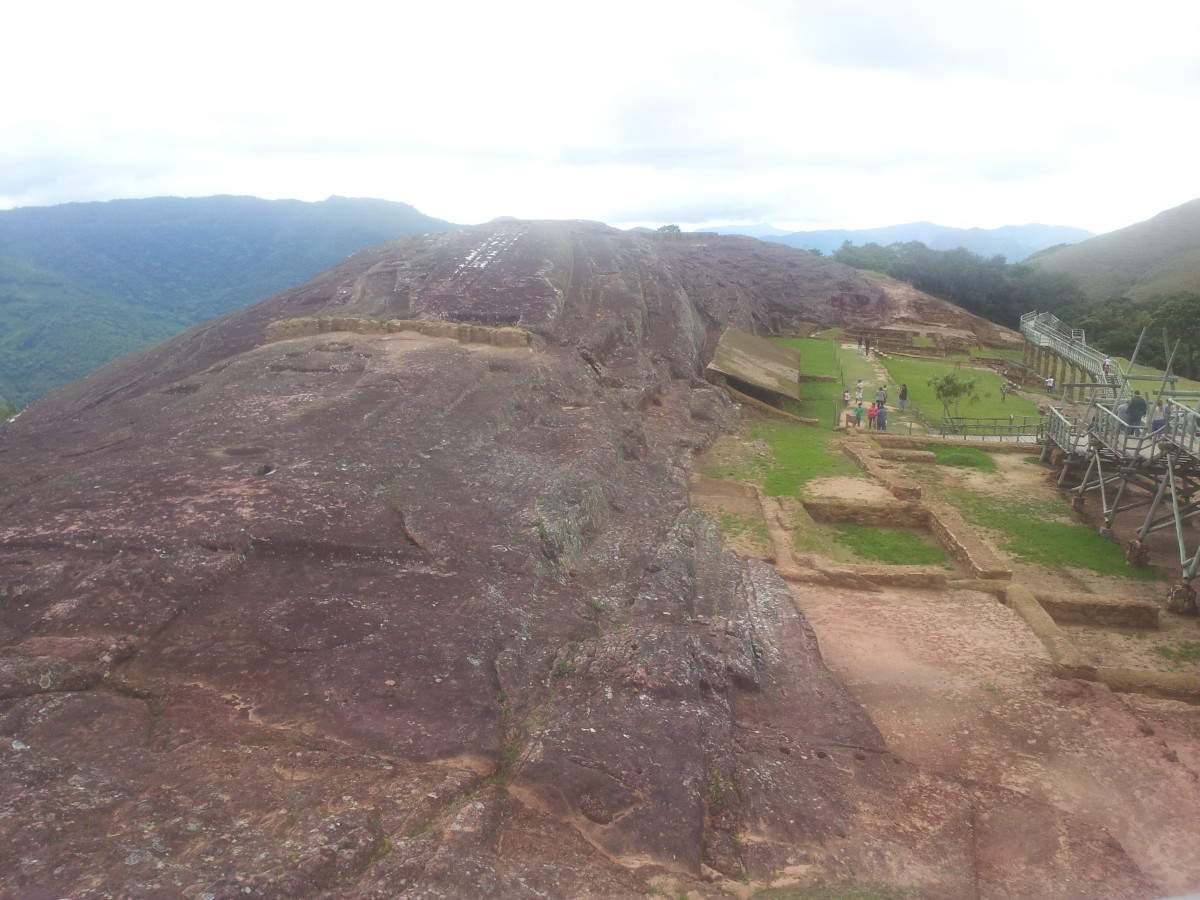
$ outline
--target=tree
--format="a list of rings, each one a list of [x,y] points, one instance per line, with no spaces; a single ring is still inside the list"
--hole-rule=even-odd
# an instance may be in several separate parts
[[[1186,377],[1194,377],[1200,370],[1200,294],[1186,292],[1163,298],[1153,309],[1150,315],[1150,324],[1161,328],[1172,339],[1180,342],[1180,353],[1176,356],[1173,368]]]
[[[681,233],[681,228],[675,224],[667,224],[660,227],[656,230],[660,233]]]
[[[977,390],[978,378],[968,379],[953,372],[949,372],[931,379],[928,383],[933,389],[938,400],[942,403],[945,416],[957,416],[961,402],[965,400],[968,404],[977,402],[982,398]]]
[[[1030,310],[1057,311],[1069,303],[1082,300],[1084,295],[1075,277],[1059,273],[1047,273],[1030,266],[1008,264],[1002,254],[987,259],[963,248],[941,251],[933,250],[920,241],[896,242],[884,247],[874,242],[858,248],[849,239],[832,255],[835,260],[862,270],[879,272],[908,283],[922,291],[947,300],[971,312],[1015,329],[1022,314]]]

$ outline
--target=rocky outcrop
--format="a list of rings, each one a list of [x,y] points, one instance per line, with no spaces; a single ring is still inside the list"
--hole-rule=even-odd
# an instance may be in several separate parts
[[[689,508],[686,473],[692,454],[738,422],[728,395],[700,379],[706,351],[726,324],[751,328],[778,316],[869,315],[880,298],[858,275],[801,252],[731,237],[668,242],[585,223],[506,223],[373,247],[301,287],[197,328],[46,397],[0,431],[0,807],[0,892],[15,896],[328,897],[644,897],[651,877],[719,893],[721,880],[836,874],[917,887],[925,898],[959,898],[989,882],[1031,897],[1064,868],[1078,873],[1056,896],[1135,897],[1141,878],[1119,850],[1045,808],[1007,792],[940,781],[890,754],[862,709],[823,665],[813,632],[768,564],[725,551],[713,522]],[[1035,816],[1057,835],[1053,850],[1009,868],[1003,835],[964,829],[978,807],[1015,821]],[[322,328],[322,321],[446,322],[456,334],[421,328]],[[517,344],[460,340],[459,324],[532,334]],[[303,317],[317,324],[291,333],[269,324]]]

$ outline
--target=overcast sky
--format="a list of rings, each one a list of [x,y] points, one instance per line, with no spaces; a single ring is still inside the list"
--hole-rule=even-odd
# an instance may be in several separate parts
[[[767,222],[792,229],[863,228],[919,221],[962,227],[1044,223],[1113,231],[1200,196],[1200,4],[1192,0],[719,0],[609,0],[603,3],[537,2],[211,2],[194,4],[60,1],[6,5],[0,56],[0,208],[147,196],[233,194],[318,200],[334,194],[402,200],[439,219],[475,224],[500,216],[596,219],[619,227]]]

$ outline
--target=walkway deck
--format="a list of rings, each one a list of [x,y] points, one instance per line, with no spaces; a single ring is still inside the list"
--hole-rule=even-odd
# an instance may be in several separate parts
[[[1151,408],[1144,422],[1132,425],[1117,414],[1132,394],[1131,381],[1152,379],[1128,375],[1112,360],[1105,371],[1105,355],[1087,346],[1082,330],[1070,329],[1052,315],[1032,313],[1022,317],[1021,330],[1028,341],[1058,356],[1092,378],[1089,408],[1081,418],[1066,417],[1066,404],[1052,408],[1045,432],[1045,452],[1056,446],[1064,455],[1060,484],[1064,484],[1072,468],[1087,463],[1082,480],[1073,490],[1079,498],[1092,490],[1100,495],[1106,528],[1111,528],[1117,514],[1145,508],[1145,517],[1127,551],[1131,563],[1146,564],[1145,537],[1158,530],[1175,529],[1182,579],[1173,589],[1168,605],[1176,604],[1179,610],[1196,612],[1196,595],[1191,583],[1200,568],[1200,545],[1189,551],[1187,544],[1193,537],[1184,526],[1200,517],[1200,420],[1198,394],[1174,390],[1175,379],[1170,375],[1153,377],[1160,382],[1155,397],[1146,392]]]

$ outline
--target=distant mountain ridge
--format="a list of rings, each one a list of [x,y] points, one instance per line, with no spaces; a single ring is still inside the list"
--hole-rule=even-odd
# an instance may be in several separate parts
[[[120,356],[173,335],[198,322],[220,315],[302,282],[357,251],[404,235],[450,230],[459,226],[424,215],[407,204],[382,200],[333,197],[317,203],[238,196],[155,198],[0,210],[0,394],[23,406],[52,388],[71,381]]]
[[[743,234],[802,249],[833,253],[848,240],[859,246],[871,243],[883,245],[918,241],[935,250],[965,249],[988,258],[1002,254],[1009,263],[1022,261],[1035,252],[1060,244],[1072,244],[1093,237],[1093,232],[1074,227],[1031,224],[990,229],[976,228],[964,229],[941,226],[926,221],[871,229],[851,230],[844,229],[786,232],[766,224],[746,226],[721,226],[703,229],[720,234]]]
[[[1068,247],[1057,248],[1032,258],[1029,263],[1049,271],[1070,274],[1078,279],[1089,299],[1096,302],[1124,296],[1139,302],[1180,293],[1200,293],[1200,198],[1162,212],[1147,220]]]

